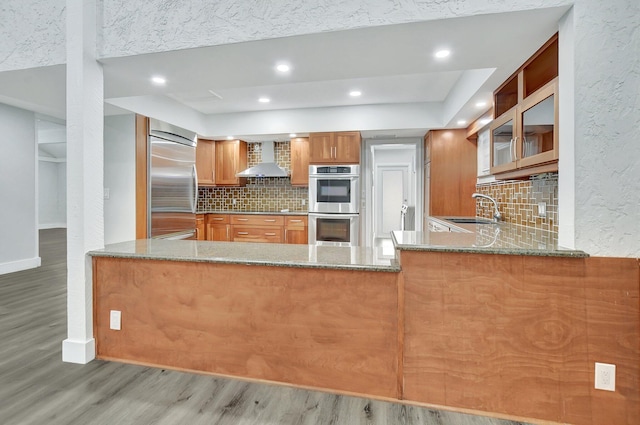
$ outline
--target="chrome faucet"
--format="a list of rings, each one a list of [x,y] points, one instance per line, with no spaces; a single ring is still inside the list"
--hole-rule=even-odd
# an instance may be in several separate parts
[[[471,198],[484,198],[489,200],[493,202],[495,211],[494,212],[493,217],[494,221],[499,222],[502,218],[502,216],[500,212],[499,213],[498,205],[497,201],[493,198],[489,196],[483,194],[477,193],[473,193]]]

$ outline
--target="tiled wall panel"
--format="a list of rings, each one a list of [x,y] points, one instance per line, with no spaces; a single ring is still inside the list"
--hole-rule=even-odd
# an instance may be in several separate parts
[[[477,192],[490,196],[498,201],[501,214],[506,222],[529,227],[534,229],[553,232],[557,234],[558,230],[558,173],[550,173],[533,177],[529,180],[499,181],[476,185]],[[479,199],[476,204],[476,215],[482,217],[493,218],[493,204],[486,200]],[[540,217],[538,213],[538,204],[542,202],[546,203],[546,217]]]
[[[276,177],[272,178],[249,178],[246,187],[199,187],[198,209],[200,213],[224,211],[255,212],[278,212],[286,208],[292,211],[307,211],[308,191],[307,187],[295,187],[291,185],[289,177]],[[274,146],[275,159],[279,166],[289,171],[291,162],[289,142],[276,142]],[[252,167],[261,161],[261,144],[251,143],[248,146],[248,167]]]

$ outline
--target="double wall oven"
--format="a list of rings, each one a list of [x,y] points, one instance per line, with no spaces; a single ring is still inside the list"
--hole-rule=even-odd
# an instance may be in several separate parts
[[[359,242],[360,173],[360,165],[309,165],[309,243],[319,245],[350,246],[357,246]]]

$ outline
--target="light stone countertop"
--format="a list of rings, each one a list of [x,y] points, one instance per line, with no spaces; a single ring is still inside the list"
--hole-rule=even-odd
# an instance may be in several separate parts
[[[466,231],[458,232],[438,232],[396,231],[392,232],[393,243],[398,250],[456,252],[511,255],[544,256],[584,258],[590,256],[583,251],[567,249],[558,246],[556,233],[506,223],[494,224],[458,224],[454,225]]]
[[[361,247],[340,247],[290,244],[273,244],[242,242],[223,242],[180,240],[146,239],[107,245],[104,249],[88,252],[89,256],[154,260],[221,263],[289,267],[334,269],[389,272],[400,272],[400,267],[393,256],[384,255],[381,249]]]
[[[225,210],[226,211],[216,210],[202,210],[197,212],[197,214],[220,214],[243,215],[304,215],[304,216],[308,215],[308,211],[241,211],[235,210],[231,211]]]

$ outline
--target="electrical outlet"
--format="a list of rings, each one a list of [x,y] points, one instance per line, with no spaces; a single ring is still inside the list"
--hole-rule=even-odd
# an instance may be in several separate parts
[[[237,202],[237,201],[234,197],[232,200],[232,205],[235,206]]]
[[[108,188],[104,188],[103,197],[104,200],[109,200],[110,198],[110,189]]]
[[[611,364],[600,363],[596,362],[595,365],[595,388],[598,389],[610,391],[615,391],[615,387],[616,369],[615,365]]]
[[[538,203],[538,216],[542,218],[544,218],[547,216],[546,209],[546,202],[542,202]]]
[[[306,205],[306,201],[307,200],[303,199],[302,198],[301,203],[303,206]]]
[[[115,330],[121,330],[121,311],[114,310],[110,310],[110,329]]]

